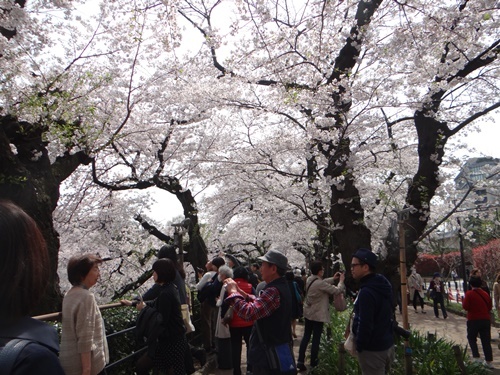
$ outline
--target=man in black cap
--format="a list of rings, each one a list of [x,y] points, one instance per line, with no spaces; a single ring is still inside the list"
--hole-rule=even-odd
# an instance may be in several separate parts
[[[355,342],[358,359],[363,375],[383,375],[389,372],[390,366],[394,359],[394,345],[392,319],[393,312],[392,301],[392,287],[389,281],[382,275],[376,273],[377,257],[371,250],[362,248],[354,254],[351,263],[351,272],[354,279],[360,282],[360,289],[354,304],[354,317],[352,325],[352,330],[355,335]]]
[[[230,279],[225,280],[228,296],[225,301],[234,306],[234,313],[246,320],[256,320],[251,334],[248,355],[248,363],[252,365],[252,371],[254,375],[275,374],[270,368],[264,348],[264,344],[271,346],[287,343],[292,344],[291,322],[292,297],[284,276],[287,269],[288,262],[286,256],[276,250],[270,250],[263,256],[257,259],[262,260],[260,270],[266,285],[258,297],[250,295],[239,289],[237,283]]]

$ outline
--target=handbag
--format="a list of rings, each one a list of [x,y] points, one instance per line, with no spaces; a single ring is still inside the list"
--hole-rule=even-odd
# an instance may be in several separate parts
[[[339,312],[345,311],[347,309],[347,305],[343,292],[339,293],[334,295],[334,308]]]
[[[222,322],[225,324],[230,324],[231,320],[232,321],[234,313],[234,307],[232,306],[230,306],[227,310],[222,319]]]
[[[290,343],[285,343],[274,345],[267,345],[263,340],[259,325],[257,320],[255,324],[258,337],[261,344],[264,349],[270,370],[274,371],[278,371],[282,374],[288,374],[293,375],[297,374],[297,368],[295,360]]]
[[[344,349],[351,355],[355,357],[357,356],[356,346],[355,343],[356,340],[355,335],[352,330],[352,321],[353,317],[351,314],[348,324],[346,328],[345,335],[346,339],[344,343]]]
[[[355,346],[355,336],[353,332],[351,331],[348,336],[345,342],[344,343],[344,349],[351,355],[355,357],[357,354]]]
[[[222,316],[221,318],[220,306],[217,311],[217,319],[215,333],[215,337],[221,339],[231,338],[230,337],[230,330],[228,325],[223,323]]]
[[[230,333],[229,324],[225,323],[221,314],[222,305],[224,300],[224,296],[226,292],[226,288],[224,285],[221,289],[220,293],[219,298],[217,301],[216,306],[218,306],[217,311],[217,317],[215,333],[215,337],[221,339],[230,338]]]
[[[186,304],[181,304],[181,309],[183,321],[186,329],[186,333],[190,333],[195,331],[195,328],[191,321],[189,309],[189,306]]]

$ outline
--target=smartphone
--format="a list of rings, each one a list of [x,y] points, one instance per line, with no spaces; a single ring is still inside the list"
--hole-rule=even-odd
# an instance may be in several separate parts
[[[140,302],[140,303],[144,303],[142,296],[139,292],[137,296]]]

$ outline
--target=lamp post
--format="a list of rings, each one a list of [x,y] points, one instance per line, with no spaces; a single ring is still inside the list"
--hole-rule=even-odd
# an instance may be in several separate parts
[[[174,245],[177,245],[179,250],[179,261],[182,267],[184,267],[183,240],[183,235],[186,234],[188,229],[191,222],[189,218],[185,218],[181,223],[175,223],[171,225],[174,229]]]
[[[459,226],[458,234],[459,236],[459,244],[461,260],[461,266],[463,278],[463,287],[464,295],[467,290],[466,271],[465,261],[464,250],[463,242],[462,229],[461,225],[460,218],[457,218],[457,222]]]
[[[410,208],[406,208],[397,212],[398,217],[399,237],[400,263],[401,295],[403,325],[404,329],[409,330],[408,310],[407,287],[407,276],[406,255],[405,232],[405,228],[406,222],[409,218]],[[412,351],[409,345],[409,339],[405,338],[404,344],[405,348],[405,375],[412,375]]]

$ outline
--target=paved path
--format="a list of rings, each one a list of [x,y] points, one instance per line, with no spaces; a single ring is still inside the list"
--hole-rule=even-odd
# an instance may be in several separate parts
[[[449,312],[448,319],[435,318],[431,307],[427,306],[427,314],[415,313],[411,305],[408,312],[410,326],[412,330],[417,330],[423,334],[431,333],[436,334],[438,338],[442,338],[460,345],[464,347],[467,345],[466,330],[466,318]],[[492,337],[495,341],[492,344],[495,370],[491,373],[495,375],[500,375],[500,350],[498,346],[500,337],[499,328],[492,327]],[[223,370],[215,369],[214,365],[215,358],[212,358],[212,366],[207,366],[202,374],[228,375],[232,375],[232,370]],[[298,338],[294,340],[295,359],[298,357],[298,350],[303,332],[303,325],[299,323],[297,326],[297,332]],[[245,358],[245,345],[243,345],[242,362],[242,372],[244,375],[246,371]],[[480,341],[478,338],[479,350],[482,358],[484,358]],[[400,314],[397,314],[397,318],[402,326],[402,318]],[[469,348],[467,354],[472,355]]]
[[[436,333],[438,338],[442,338],[460,345],[464,347],[467,345],[467,351],[470,356],[473,356],[467,343],[466,322],[466,318],[449,312],[448,319],[438,318],[434,316],[432,308],[426,305],[427,314],[415,313],[410,306],[408,313],[410,328],[418,331],[424,334],[431,333]],[[492,374],[500,375],[500,350],[498,346],[499,342],[499,328],[492,327],[492,339],[495,340],[492,344],[493,352],[493,362],[495,369]],[[480,355],[484,359],[480,340],[478,338],[478,343]],[[401,315],[397,314],[397,319],[402,321]]]

